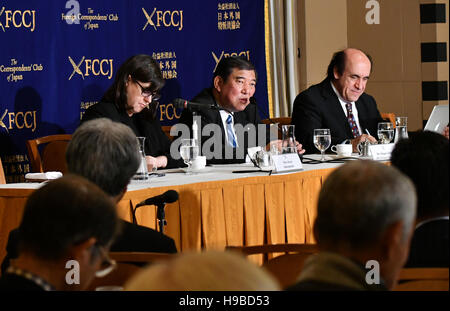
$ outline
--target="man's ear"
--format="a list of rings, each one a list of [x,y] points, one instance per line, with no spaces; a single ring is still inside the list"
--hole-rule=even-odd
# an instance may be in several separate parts
[[[337,67],[336,65],[333,69],[333,73],[334,77],[336,80],[340,78],[341,75],[340,75],[338,71]]]
[[[125,85],[125,86],[129,86],[128,85],[131,80],[131,75],[128,75]]]
[[[380,244],[382,254],[382,258],[389,260],[396,257],[398,253],[399,248],[404,244],[404,234],[403,230],[404,225],[402,221],[398,221],[388,226],[382,236],[381,246]]]
[[[214,87],[216,90],[216,91],[220,93],[221,92],[222,84],[223,86],[223,81],[222,77],[218,76],[217,75],[214,79]]]
[[[121,199],[122,199],[124,195],[127,191],[127,186],[125,186],[123,190],[117,195],[113,198],[113,200],[115,203],[119,203]]]
[[[85,261],[90,260],[91,256],[92,247],[97,243],[97,239],[93,237],[90,238],[76,245],[71,246],[69,250],[69,254],[70,258],[79,261]]]

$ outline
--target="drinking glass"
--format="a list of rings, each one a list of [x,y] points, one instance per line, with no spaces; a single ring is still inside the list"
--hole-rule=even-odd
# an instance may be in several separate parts
[[[392,123],[390,122],[380,122],[382,123],[378,123],[378,132],[377,130],[378,137],[382,145],[383,144],[389,144],[392,140],[394,136],[394,128]]]
[[[295,125],[282,125],[282,152],[283,154],[290,153],[297,153],[297,150],[295,142]]]
[[[331,143],[331,138],[330,129],[314,129],[313,137],[313,141],[315,146],[321,153],[321,160],[319,161],[323,162],[325,159],[324,153],[329,147]]]
[[[395,134],[394,143],[398,142],[400,140],[404,139],[408,139],[407,122],[407,117],[396,117],[395,119],[396,125],[395,130]]]
[[[138,150],[141,161],[140,165],[137,171],[133,177],[133,180],[144,181],[148,180],[149,177],[148,172],[147,164],[145,156],[145,137],[137,137],[137,139],[139,146],[139,150]]]
[[[187,174],[191,174],[191,167],[192,163],[197,157],[199,153],[199,147],[195,139],[182,139],[181,141],[180,154],[184,162],[188,167],[186,173]]]

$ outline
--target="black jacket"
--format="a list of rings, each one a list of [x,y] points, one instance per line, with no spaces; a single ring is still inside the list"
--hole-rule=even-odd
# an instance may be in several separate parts
[[[201,117],[201,133],[207,124],[216,124],[220,127],[221,133],[221,141],[214,140],[216,144],[221,146],[222,151],[221,156],[210,159],[207,158],[207,162],[211,164],[219,164],[244,163],[247,152],[247,148],[257,146],[258,144],[259,133],[257,133],[255,142],[250,141],[248,135],[244,131],[243,139],[243,143],[233,150],[232,155],[229,159],[225,159],[225,148],[230,148],[225,141],[225,131],[219,110],[215,110],[207,108],[203,109],[196,109],[195,113]],[[235,128],[239,123],[244,129],[249,127],[247,125],[254,125],[257,130],[260,123],[264,128],[263,132],[266,137],[264,140],[264,146],[270,141],[269,128],[261,123],[261,120],[257,108],[256,103],[250,103],[244,111],[233,113]],[[211,87],[204,90],[194,98],[193,97],[192,102],[208,105],[217,105],[214,98]],[[193,113],[188,109],[184,109],[178,122],[187,125],[190,130],[192,129],[193,117]],[[212,136],[206,134],[201,136],[202,146],[207,141],[211,143]],[[214,146],[213,144],[209,150],[214,153]]]
[[[153,157],[162,156],[166,156],[168,160],[167,168],[181,167],[185,166],[181,159],[179,160],[174,160],[171,156],[170,151],[171,141],[164,132],[161,127],[160,120],[148,118],[146,112],[141,112],[130,117],[129,117],[127,113],[119,110],[114,104],[105,102],[100,102],[88,108],[83,116],[81,123],[90,120],[98,118],[107,118],[113,121],[124,124],[130,127],[137,137],[146,137],[145,146],[145,154]]]
[[[292,117],[292,124],[295,125],[295,132],[296,138],[303,146],[307,153],[314,153],[319,152],[315,147],[313,143],[313,129],[330,129],[331,133],[331,145],[342,143],[345,139],[353,139],[353,135],[347,118],[344,112],[337,96],[331,86],[329,79],[326,79],[319,84],[314,85],[299,94],[296,98],[294,102]],[[383,122],[374,98],[364,92],[355,103],[358,114],[359,123],[363,132],[367,129],[373,137],[377,137],[377,128],[378,122]]]

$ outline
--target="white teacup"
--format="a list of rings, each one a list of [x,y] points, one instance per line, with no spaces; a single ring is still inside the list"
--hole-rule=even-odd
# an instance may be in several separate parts
[[[192,163],[191,169],[197,170],[204,169],[206,166],[206,156],[198,156]]]
[[[332,146],[331,149],[333,152],[337,153],[338,156],[344,156],[346,157],[351,156],[352,152],[352,145],[350,144],[338,144]]]

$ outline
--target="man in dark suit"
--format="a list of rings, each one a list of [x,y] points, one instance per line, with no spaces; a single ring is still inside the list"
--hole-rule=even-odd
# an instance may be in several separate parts
[[[392,152],[391,159],[392,164],[409,176],[415,185],[418,197],[417,218],[409,256],[406,266],[411,267],[449,267],[449,261],[449,141],[442,135],[429,131],[413,133],[409,139],[399,141]]]
[[[353,151],[357,152],[357,144],[366,140],[376,142],[375,138],[370,135],[376,135],[378,122],[382,122],[381,116],[377,108],[375,99],[364,92],[372,69],[372,60],[360,50],[350,48],[335,53],[328,67],[326,79],[319,84],[312,86],[298,95],[294,102],[292,117],[292,124],[295,125],[296,138],[302,142],[308,153],[313,153],[315,149],[313,142],[313,129],[331,129],[331,145],[340,144],[349,139],[353,146]]]
[[[199,116],[200,126],[199,135],[203,144],[209,147],[204,154],[207,158],[208,163],[244,163],[245,159],[247,148],[258,146],[264,147],[272,140],[276,140],[276,136],[271,139],[269,130],[261,121],[253,96],[255,92],[257,78],[254,65],[242,57],[229,57],[221,60],[217,66],[213,78],[213,87],[205,89],[191,101],[196,103],[204,104],[205,108],[195,109],[194,113]],[[191,129],[193,122],[193,111],[184,108],[179,123],[186,125]],[[213,130],[213,135],[203,133],[205,137],[201,134],[206,125]],[[298,153],[304,153],[300,144],[296,143]],[[218,109],[210,109],[211,105]]]
[[[394,288],[399,274],[407,258],[415,220],[417,199],[414,186],[410,179],[394,167],[373,161],[363,160],[348,162],[331,173],[324,183],[319,195],[317,213],[313,229],[319,250],[317,254],[311,255],[305,262],[297,282],[290,290],[316,291],[321,290],[386,290]]]
[[[138,145],[135,134],[128,126],[105,118],[101,118],[85,122],[75,131],[67,148],[66,157],[69,172],[86,178],[97,185],[111,197],[115,202],[119,202],[127,190],[127,186],[140,164],[141,160],[138,154]],[[144,227],[121,220],[122,231],[111,247],[111,251],[159,252],[168,253],[178,252],[173,239],[150,228]],[[9,264],[9,260],[18,257],[18,250],[17,246],[20,240],[20,232],[16,228],[10,232],[6,249],[7,254],[2,265],[2,272]]]
[[[104,275],[114,267],[114,262],[109,259],[107,253],[120,225],[115,204],[99,187],[86,179],[75,175],[68,175],[50,182],[33,192],[27,200],[20,225],[21,236],[18,247],[20,251],[19,255],[2,275],[0,279],[0,291],[20,291],[81,290],[86,289],[95,276]]]

